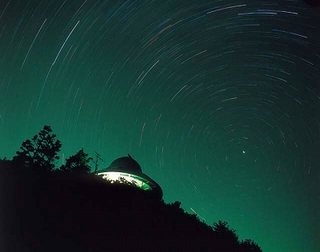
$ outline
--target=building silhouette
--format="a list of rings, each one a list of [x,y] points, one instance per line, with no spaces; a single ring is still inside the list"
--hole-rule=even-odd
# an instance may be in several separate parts
[[[111,163],[107,168],[97,171],[96,174],[101,177],[107,181],[111,183],[121,183],[137,187],[153,197],[157,199],[162,199],[163,193],[161,188],[155,181],[145,174],[142,171],[141,167],[137,161],[133,159],[130,155],[118,158]]]

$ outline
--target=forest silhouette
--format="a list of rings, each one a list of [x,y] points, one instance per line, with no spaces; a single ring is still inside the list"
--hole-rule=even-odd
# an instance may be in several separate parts
[[[146,192],[129,184],[109,183],[90,172],[92,159],[82,148],[75,154],[66,159],[65,164],[56,167],[62,143],[57,139],[50,126],[44,126],[40,132],[29,140],[24,141],[14,157],[10,160],[3,157],[0,161],[1,193],[1,251],[115,251],[211,251],[262,252],[260,246],[250,239],[240,240],[234,229],[230,228],[227,222],[219,220],[211,226],[200,221],[196,215],[187,213],[182,209],[179,201],[167,204],[162,200],[156,199]]]

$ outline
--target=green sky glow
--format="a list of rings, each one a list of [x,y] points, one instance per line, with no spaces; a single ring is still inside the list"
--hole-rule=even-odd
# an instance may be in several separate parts
[[[93,157],[97,151],[106,163],[99,162],[99,169],[106,168],[116,158],[130,154],[139,162],[144,173],[154,179],[162,188],[165,202],[181,201],[184,209],[191,213],[196,211],[209,225],[221,218],[237,231],[241,239],[250,238],[257,242],[265,252],[283,251],[298,252],[304,251],[313,252],[319,251],[320,219],[319,157],[320,149],[320,19],[319,10],[312,9],[300,1],[194,1],[189,0],[155,1],[62,1],[23,1],[11,0],[0,3],[0,157],[11,158],[22,142],[39,132],[45,124],[50,125],[63,145],[60,155],[66,158],[82,148]]]

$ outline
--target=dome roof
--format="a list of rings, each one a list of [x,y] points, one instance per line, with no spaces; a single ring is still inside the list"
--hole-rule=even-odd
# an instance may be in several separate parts
[[[142,171],[141,167],[138,162],[133,159],[130,155],[127,156],[118,158],[111,163],[107,169],[107,170],[112,169],[123,170],[134,173],[142,173]]]

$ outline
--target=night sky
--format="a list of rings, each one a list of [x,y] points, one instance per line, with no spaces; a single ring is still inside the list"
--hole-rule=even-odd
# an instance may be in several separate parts
[[[99,168],[105,168],[116,158],[130,154],[140,163],[144,172],[159,183],[163,189],[165,202],[181,201],[184,209],[190,213],[197,213],[200,219],[210,224],[221,219],[234,228],[241,239],[250,238],[259,244],[265,252],[281,251],[285,252],[320,251],[320,60],[320,10],[299,0],[284,1],[232,0],[228,1],[188,0],[121,1],[75,0],[1,0],[0,5],[0,156],[11,159],[23,141],[38,133],[44,125],[50,125],[63,146],[59,163],[82,148],[93,157],[97,151],[106,163],[100,162]]]

